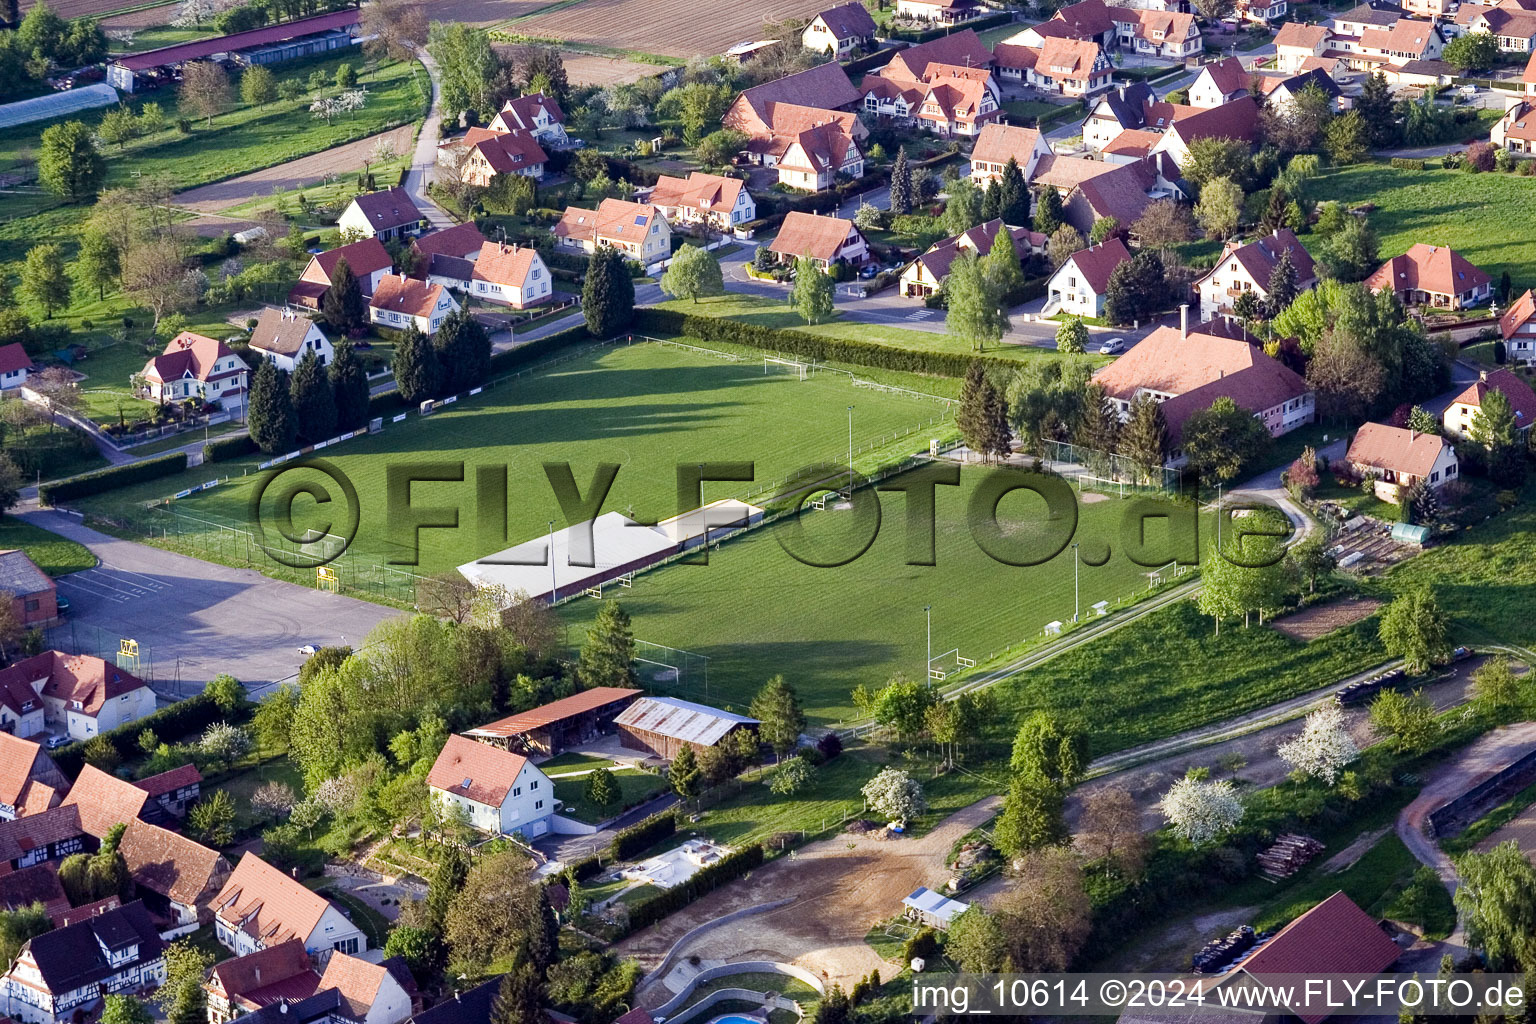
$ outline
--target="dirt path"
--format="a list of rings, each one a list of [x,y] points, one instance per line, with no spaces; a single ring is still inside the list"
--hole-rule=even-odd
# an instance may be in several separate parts
[[[175,205],[201,213],[217,213],[255,198],[271,195],[275,190],[307,187],[322,181],[327,175],[348,174],[357,171],[382,140],[389,140],[397,153],[403,154],[411,151],[414,127],[407,125],[377,135],[355,141],[273,167],[183,192],[174,197]]]
[[[735,910],[797,895],[797,902],[765,914],[749,916],[707,932],[678,952],[720,962],[761,959],[797,964],[847,988],[854,981],[877,968],[887,975],[894,973],[863,940],[870,927],[900,911],[902,899],[919,886],[936,886],[945,879],[944,859],[954,842],[997,812],[1002,798],[991,797],[958,811],[921,838],[880,840],[864,836],[842,835],[808,845],[752,873],[750,877],[715,892],[615,946],[620,956],[637,958],[648,971],[655,968],[675,942],[694,927]],[[640,994],[640,1003],[654,1008],[672,995],[660,981]]]

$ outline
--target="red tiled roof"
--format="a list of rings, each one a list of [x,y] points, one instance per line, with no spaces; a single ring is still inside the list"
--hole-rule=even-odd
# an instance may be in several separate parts
[[[1525,67],[1522,76],[1522,82],[1526,84],[1536,84],[1536,53],[1533,53]]]
[[[261,46],[358,25],[359,13],[355,8],[291,22],[157,49],[118,58],[113,63],[133,71],[140,71],[212,56],[216,54]]]
[[[921,83],[932,65],[941,64],[972,68],[990,68],[994,56],[970,28],[900,50],[877,74],[881,77]]]
[[[16,807],[31,779],[35,764],[39,757],[45,757],[40,744],[8,733],[0,732],[0,802]],[[33,692],[26,681],[18,681],[28,694]],[[5,673],[0,673],[0,679],[4,679]]]
[[[132,820],[128,825],[119,848],[135,883],[184,906],[195,907],[203,897],[229,874],[229,865],[219,852],[161,827],[139,820]]]
[[[791,210],[786,216],[777,235],[768,247],[772,252],[793,258],[806,255],[825,261],[833,260],[850,235],[859,231],[852,221]]]
[[[338,952],[332,955],[327,964],[319,986],[321,990],[336,989],[359,1021],[364,1019],[378,996],[379,989],[389,972],[382,964],[373,964],[353,956]]]
[[[577,207],[568,207],[552,231],[558,237],[572,237],[604,241],[613,239],[634,244],[640,243],[648,233],[653,219],[662,216],[655,206],[615,199],[604,199],[596,211]]]
[[[165,383],[181,379],[189,373],[196,380],[205,381],[235,375],[247,369],[242,363],[233,370],[223,370],[215,372],[213,368],[217,362],[233,355],[225,342],[184,330],[170,341],[162,354],[151,358],[146,365],[144,372],[149,379]]]
[[[1215,273],[1228,261],[1236,260],[1260,289],[1267,288],[1270,276],[1283,252],[1289,252],[1295,270],[1297,286],[1302,289],[1309,287],[1316,277],[1314,260],[1289,228],[1279,228],[1270,235],[1243,245],[1231,245],[1217,258]]]
[[[1020,44],[1000,42],[994,46],[994,63],[1000,68],[1024,70],[1033,68],[1037,65],[1040,52],[1038,48]]]
[[[272,945],[252,953],[223,961],[212,967],[208,984],[210,989],[221,993],[231,1002],[238,1000],[252,1008],[258,1008],[280,998],[295,1001],[309,997],[319,988],[320,977],[313,968],[302,941],[295,939]]]
[[[970,160],[1002,164],[1006,164],[1010,158],[1016,161],[1021,171],[1027,166],[1030,156],[1039,145],[1041,134],[1037,129],[1003,124],[994,122],[984,125],[977,137]]]
[[[1186,145],[1205,138],[1228,138],[1252,143],[1257,137],[1259,118],[1259,106],[1251,96],[1246,95],[1225,103],[1176,120],[1170,131],[1177,133]]]
[[[857,102],[859,95],[841,65],[834,61],[742,91],[732,107],[748,106],[762,122],[771,123],[774,105],[781,103],[811,107],[822,106],[829,108],[845,107]],[[727,121],[735,120],[728,113]]]
[[[637,689],[603,686],[590,689],[518,714],[469,730],[470,734],[506,737],[519,735],[540,728],[638,696],[642,691]]]
[[[473,220],[465,223],[417,237],[412,241],[412,248],[426,256],[443,255],[471,259],[487,241]]]
[[[1352,464],[1361,465],[1408,474],[1419,477],[1427,476],[1436,460],[1449,443],[1442,437],[1369,421],[1358,430],[1348,449],[1346,460]]]
[[[1267,975],[1305,975],[1323,973],[1356,974],[1375,974],[1389,967],[1398,958],[1399,950],[1373,919],[1341,892],[1337,892],[1290,923],[1242,963],[1240,971],[1255,977]],[[1317,1024],[1328,1017],[1327,1013],[1297,1014],[1305,1024]]]
[[[242,929],[266,946],[296,938],[307,941],[330,905],[327,900],[267,863],[253,853],[247,851],[212,904],[216,915],[229,927]]]
[[[541,93],[533,93],[508,100],[498,115],[502,122],[513,128],[520,128],[526,131],[532,131],[535,127],[535,120],[541,108],[553,123],[563,124],[566,118],[557,101]]]
[[[508,246],[502,243],[494,243],[483,246],[472,270],[471,279],[518,287],[523,286],[538,257],[537,250],[531,246]]]
[[[87,764],[83,768],[63,803],[64,807],[78,807],[83,828],[88,833],[99,838],[104,838],[115,824],[128,824],[139,817],[149,796],[144,790]]]
[[[35,902],[42,902],[52,910],[59,909],[68,910],[70,905],[52,864],[39,864],[7,873],[0,877],[0,908],[13,910],[29,906]],[[54,906],[61,902],[62,908]]]
[[[1121,225],[1129,226],[1139,219],[1151,202],[1147,191],[1154,183],[1154,178],[1144,162],[1113,165],[1114,170],[1082,182],[1077,187],[1077,192],[1086,200],[1096,219],[1113,216]]]
[[[1180,439],[1183,425],[1193,413],[1208,409],[1219,398],[1229,398],[1241,409],[1257,415],[1267,410],[1307,394],[1310,390],[1303,378],[1276,360],[1267,358],[1163,402],[1162,407],[1170,441],[1176,444]]]
[[[1208,72],[1217,89],[1227,95],[1248,89],[1251,77],[1239,58],[1230,57],[1205,65],[1204,72]]]
[[[1092,377],[1112,399],[1130,400],[1142,388],[1170,395],[1179,395],[1249,367],[1268,358],[1260,349],[1243,341],[1192,329],[1186,338],[1176,327],[1160,327],[1113,362],[1097,371]]]
[[[994,219],[950,238],[937,242],[917,259],[934,281],[941,281],[947,276],[954,261],[964,252],[971,252],[983,257],[990,253],[998,232],[1003,226],[1000,219]],[[1024,227],[1008,227],[1016,255],[1022,260],[1034,247],[1045,243],[1045,237]]]
[[[1074,31],[1080,40],[1101,35],[1114,29],[1114,24],[1107,5],[1101,0],[1080,0],[1080,2],[1064,7],[1057,11],[1052,20],[1064,23]]]
[[[422,219],[422,215],[404,188],[397,186],[388,189],[356,196],[351,202],[361,211],[374,231],[383,231],[404,226],[414,225]]]
[[[0,373],[7,373],[30,368],[33,361],[20,343],[12,343],[0,347]]]
[[[137,781],[132,784],[154,797],[169,794],[188,786],[201,783],[203,778],[195,765],[190,763]]]
[[[654,206],[694,209],[707,212],[720,210],[731,211],[746,183],[739,179],[694,171],[686,179],[663,175],[659,177],[648,200]]]
[[[1161,133],[1131,129],[1120,132],[1110,143],[1103,147],[1102,152],[1108,155],[1121,155],[1146,156],[1157,143]]]
[[[370,300],[370,306],[377,309],[404,313],[412,316],[429,317],[442,297],[443,289],[441,285],[395,275],[386,275],[381,280]]]
[[[1529,289],[1518,298],[1500,318],[1500,326],[1502,335],[1506,340],[1512,337],[1518,328],[1530,321],[1536,316],[1536,295]]]
[[[1330,36],[1330,29],[1323,25],[1312,25],[1296,22],[1286,22],[1281,27],[1275,38],[1274,42],[1277,47],[1285,46],[1296,47],[1313,50]]]
[[[429,772],[428,786],[489,806],[500,807],[505,801],[520,772],[527,763],[527,758],[459,735],[451,735]]]
[[[318,266],[328,281],[334,278],[335,268],[340,259],[345,258],[354,277],[362,278],[380,270],[388,270],[392,265],[392,259],[382,243],[376,238],[371,237],[316,254],[311,261]]]
[[[518,173],[528,168],[544,164],[548,158],[545,152],[532,135],[519,131],[502,133],[483,128],[474,127],[469,129],[463,139],[468,148],[480,153],[496,174]]]
[[[1491,277],[1449,247],[1416,243],[1406,253],[1387,260],[1364,282],[1372,291],[1391,290],[1395,292],[1418,290],[1451,296],[1457,296],[1488,284]]]
[[[82,705],[78,709],[71,707],[73,713],[95,717],[106,701],[145,687],[144,682],[125,670],[92,656],[67,654],[57,651],[47,651],[16,662],[0,672],[0,700],[10,704],[17,695],[24,701],[37,694],[33,685],[42,680],[41,696]]]
[[[0,821],[0,862],[11,862],[48,844],[85,835],[86,831],[82,824],[82,816],[78,807],[63,805],[9,821]]]
[[[1508,399],[1516,417],[1516,424],[1523,428],[1536,424],[1536,392],[1520,377],[1507,368],[1501,368],[1494,371],[1483,373],[1480,379],[1454,398],[1451,403],[1480,407],[1483,398],[1491,389],[1503,393]]]
[[[1108,72],[1110,65],[1099,44],[1090,40],[1047,38],[1043,44],[1034,69],[1037,74],[1060,80],[1087,82],[1095,73]]]

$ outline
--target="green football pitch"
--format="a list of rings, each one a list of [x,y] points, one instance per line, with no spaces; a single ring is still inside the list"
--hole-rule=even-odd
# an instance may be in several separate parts
[[[821,371],[802,381],[793,369],[765,366],[760,355],[733,360],[674,345],[644,343],[601,348],[505,383],[425,416],[384,424],[384,431],[318,453],[356,488],[360,512],[358,533],[347,553],[348,564],[377,563],[423,574],[439,572],[545,533],[551,520],[563,527],[566,521],[543,469],[544,462],[567,462],[584,495],[600,462],[621,465],[603,509],[655,520],[677,514],[677,468],[705,462],[752,461],[756,482],[705,483],[705,501],[737,495],[782,480],[803,466],[847,459],[850,404],[855,449],[891,442],[925,450],[930,433],[951,431],[953,402],[855,386],[846,374]],[[197,469],[78,502],[84,510],[162,531],[177,518],[141,506],[223,474],[231,479],[211,490],[175,502],[187,551],[226,561],[246,546],[229,540],[250,524],[249,503],[263,475],[252,458]],[[396,541],[410,534],[390,531],[385,475],[391,465],[463,465],[464,482],[417,482],[410,489],[412,508],[458,509],[458,528],[419,530],[419,553]],[[484,544],[476,497],[477,467],[507,466],[506,542]],[[338,520],[340,500],[323,505],[301,495],[293,504],[293,534]],[[310,469],[293,469],[268,489],[269,498],[294,483],[315,482],[339,499],[339,488]],[[196,518],[229,526],[223,546],[201,551],[189,532],[198,528]],[[305,574],[267,565],[275,575],[303,578]],[[924,379],[909,375],[900,382],[921,388]],[[271,531],[271,501],[263,504]]]

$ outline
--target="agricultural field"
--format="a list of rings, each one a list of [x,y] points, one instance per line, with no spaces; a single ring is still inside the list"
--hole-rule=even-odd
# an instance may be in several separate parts
[[[825,374],[803,382],[786,373],[764,374],[761,359],[737,361],[657,343],[623,347],[603,347],[453,405],[424,420],[415,418],[327,453],[327,459],[353,481],[361,497],[361,527],[352,553],[360,562],[383,563],[410,557],[405,545],[392,543],[386,530],[385,468],[394,462],[431,460],[508,466],[513,493],[507,537],[513,543],[543,534],[550,519],[565,521],[541,468],[543,461],[569,461],[584,490],[596,463],[617,462],[623,466],[605,507],[659,519],[676,513],[676,463],[754,459],[757,482],[707,484],[706,501],[773,484],[802,466],[846,457],[848,405],[855,405],[855,445],[875,444],[895,433],[917,430],[949,415],[947,403],[921,397],[878,393],[853,387],[843,375]],[[419,572],[437,573],[502,548],[479,542],[473,508],[473,484],[417,483],[411,493],[415,507],[453,505],[463,509],[460,530],[422,530]],[[203,496],[178,502],[176,509],[244,524],[256,477],[242,478],[257,463],[255,458],[219,464],[232,482]],[[121,490],[83,502],[81,507],[120,520],[134,518],[135,507],[210,478],[207,467]],[[332,521],[331,512],[299,504],[297,530]],[[139,523],[164,522],[164,514],[140,513]],[[914,433],[912,445],[926,447],[927,432]]]
[[[783,544],[825,563],[856,549],[862,537],[849,510],[812,511],[802,516],[804,539],[796,540],[794,519],[750,533],[711,552],[709,566],[676,565],[639,576],[619,600],[632,617],[636,638],[708,656],[707,689],[691,675],[677,686],[678,695],[741,711],[768,676],[780,672],[795,685],[814,724],[831,725],[854,716],[849,694],[858,683],[877,687],[897,673],[922,680],[928,640],[925,606],[932,606],[932,654],[952,652],[983,664],[1008,645],[1040,635],[1047,623],[1073,619],[1074,563],[1070,547],[1039,565],[1018,568],[996,561],[979,547],[968,524],[970,502],[991,469],[967,466],[958,487],[936,488],[935,566],[906,565],[905,498],[885,493],[879,533],[863,556],[836,568],[816,568],[792,558]],[[1078,503],[1076,538],[1087,555],[1107,543],[1112,550],[1104,565],[1077,567],[1082,612],[1101,600],[1113,607],[1147,590],[1147,568],[1133,563],[1121,546],[1119,530],[1132,503],[1091,494]],[[1045,501],[1028,491],[1015,491],[997,505],[1004,535],[1023,544],[1042,539]],[[1099,677],[1067,675],[1056,686],[1077,706],[1088,696],[1082,687],[1109,685]],[[563,606],[578,641],[599,605],[594,600]],[[1127,690],[1126,728],[1147,709],[1146,680]],[[1147,520],[1148,543],[1158,549],[1167,536],[1168,520]],[[953,655],[946,662],[949,672],[959,667]],[[1114,735],[1109,723],[1100,724],[1104,736]],[[1046,699],[1031,689],[1029,701]]]
[[[620,52],[596,52],[566,48],[562,48],[559,53],[572,87],[592,85],[603,87],[632,81],[658,73],[663,68],[659,63],[632,59]],[[515,56],[516,52],[527,48],[519,44],[497,43],[494,48],[500,56]],[[607,48],[592,48],[606,51]]]
[[[1369,202],[1376,205],[1368,220],[1380,238],[1382,258],[1406,252],[1416,242],[1450,246],[1497,280],[1505,270],[1527,285],[1528,268],[1536,263],[1536,179],[1495,172],[1473,176],[1461,170],[1428,169],[1421,171],[1397,169],[1383,163],[1366,163],[1325,171],[1308,185],[1308,196],[1320,201],[1335,200],[1351,205]]]
[[[763,3],[736,2],[711,7],[704,18],[699,7],[691,4],[658,5],[640,0],[564,0],[501,27],[523,35],[623,48],[647,53],[684,58],[719,54],[738,42],[761,38],[763,22],[798,18],[809,19],[825,6],[814,0],[769,0]],[[462,7],[483,10],[498,4],[498,0],[468,0],[439,9],[439,17],[470,21],[480,20]]]

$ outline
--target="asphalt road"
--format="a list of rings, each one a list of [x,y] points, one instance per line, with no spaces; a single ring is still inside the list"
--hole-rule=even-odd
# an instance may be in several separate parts
[[[59,591],[72,605],[67,621],[50,632],[50,642],[66,649],[112,657],[121,638],[139,642],[141,674],[163,695],[185,697],[200,691],[208,680],[221,673],[233,674],[253,690],[295,676],[305,657],[296,649],[307,642],[321,645],[356,644],[378,623],[399,613],[390,608],[265,577],[254,570],[230,568],[110,536],[86,527],[69,513],[34,508],[17,512],[22,519],[85,545],[101,561],[97,568],[59,578]]]

